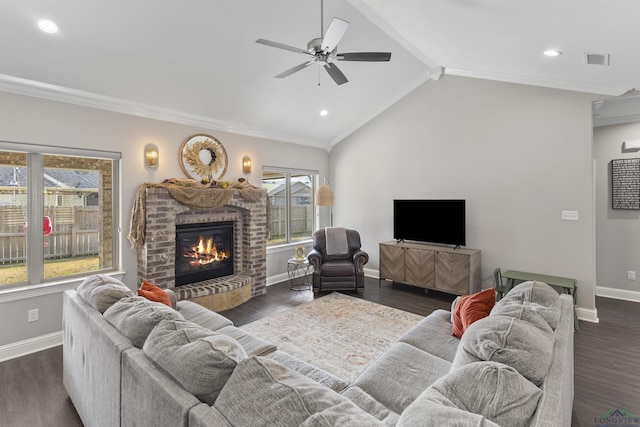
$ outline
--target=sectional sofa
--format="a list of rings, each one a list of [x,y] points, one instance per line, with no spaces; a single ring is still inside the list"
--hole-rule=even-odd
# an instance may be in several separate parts
[[[223,316],[188,301],[171,302],[172,307],[134,295],[127,287],[107,276],[98,275],[88,279],[74,291],[64,292],[64,384],[84,424],[88,426],[314,426],[570,426],[573,395],[573,304],[570,296],[560,295],[545,284],[530,281],[517,286],[495,305],[490,315],[471,324],[460,339],[452,336],[451,312],[439,309],[420,321],[350,383],[277,349],[274,345],[239,328]]]

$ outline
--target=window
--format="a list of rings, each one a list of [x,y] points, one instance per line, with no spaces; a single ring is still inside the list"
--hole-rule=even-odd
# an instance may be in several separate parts
[[[279,244],[296,242],[312,238],[314,227],[315,210],[314,199],[316,178],[318,173],[314,171],[307,171],[264,167],[262,184],[268,193],[269,222],[270,237],[267,244]]]
[[[119,154],[0,142],[0,275],[3,279],[0,286],[34,284],[115,269],[118,248],[116,234],[118,228],[115,202],[118,194],[118,166]]]

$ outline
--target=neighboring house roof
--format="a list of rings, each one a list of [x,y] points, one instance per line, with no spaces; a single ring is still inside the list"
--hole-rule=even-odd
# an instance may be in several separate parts
[[[297,182],[292,183],[292,195],[301,195],[310,194],[312,189],[311,187],[311,183]],[[285,184],[281,184],[268,190],[268,197],[280,196],[284,196],[285,188]]]
[[[77,189],[97,189],[99,185],[99,176],[98,172],[92,171],[81,171],[61,169],[45,169],[44,188]],[[26,168],[22,167],[4,166],[0,166],[0,187],[26,187],[27,178],[26,177]]]

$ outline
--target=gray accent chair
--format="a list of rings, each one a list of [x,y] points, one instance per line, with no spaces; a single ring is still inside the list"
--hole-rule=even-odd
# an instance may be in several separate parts
[[[348,253],[342,254],[328,255],[326,249],[326,236],[325,229],[320,229],[313,234],[313,249],[308,255],[309,262],[313,268],[312,283],[314,295],[318,295],[320,292],[334,290],[356,290],[359,295],[364,293],[364,266],[369,260],[368,254],[361,249],[361,242],[359,233],[354,230],[346,229],[348,248]]]

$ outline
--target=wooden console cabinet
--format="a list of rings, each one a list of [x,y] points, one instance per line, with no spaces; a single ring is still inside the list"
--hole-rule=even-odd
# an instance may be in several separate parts
[[[425,244],[390,241],[379,244],[379,274],[381,280],[390,280],[395,282],[458,295],[472,294],[481,291],[480,262],[481,250],[461,248],[456,249],[448,247],[434,246]]]

